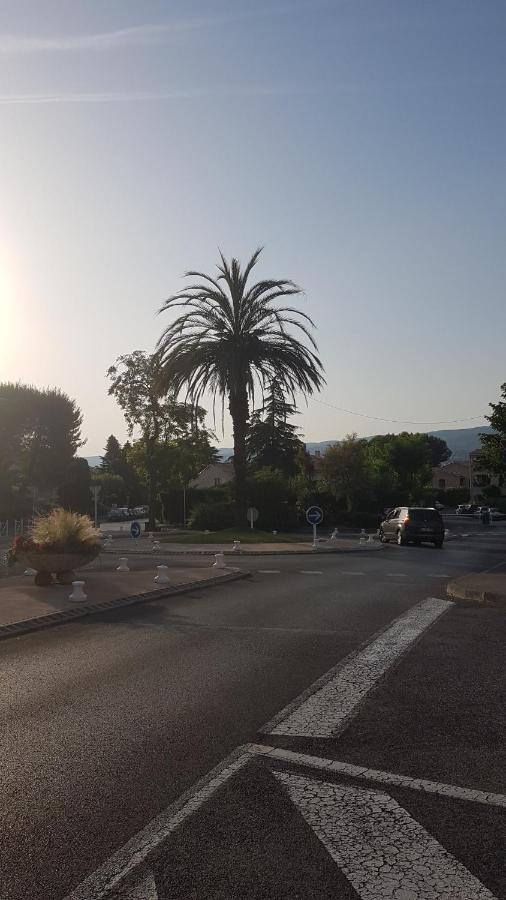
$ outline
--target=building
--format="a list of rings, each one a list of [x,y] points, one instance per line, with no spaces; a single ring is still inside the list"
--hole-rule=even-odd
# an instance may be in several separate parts
[[[492,487],[497,488],[496,496],[506,496],[506,484],[501,485],[499,476],[488,472],[479,465],[478,460],[482,451],[478,449],[471,452],[469,457],[471,477],[470,502],[478,504],[492,500],[483,492],[484,488],[488,488]]]
[[[442,491],[465,488],[469,489],[470,481],[470,465],[468,461],[462,460],[455,460],[444,463],[440,466],[432,468],[432,489]]]
[[[234,467],[230,460],[225,462],[215,462],[210,464],[203,469],[196,478],[191,481],[189,486],[192,488],[202,489],[206,488],[219,487],[233,480],[234,476]]]

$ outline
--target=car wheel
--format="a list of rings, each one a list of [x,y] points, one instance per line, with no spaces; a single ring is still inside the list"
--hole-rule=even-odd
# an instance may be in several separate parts
[[[407,543],[400,529],[397,533],[397,543],[399,546],[403,546]]]
[[[442,549],[443,545],[443,542],[441,541],[436,541],[434,545],[436,549]]]
[[[382,543],[387,543],[388,541],[388,539],[386,537],[382,528],[380,528],[379,531],[379,541]]]

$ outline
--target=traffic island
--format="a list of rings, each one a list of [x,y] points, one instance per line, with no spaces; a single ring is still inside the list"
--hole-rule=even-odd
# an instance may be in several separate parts
[[[449,582],[447,586],[447,593],[450,599],[457,603],[506,609],[506,573],[498,574],[482,574],[466,575]]]
[[[207,587],[246,577],[250,574],[233,567],[222,569],[192,566],[168,568],[169,583],[155,581],[155,574],[160,577],[159,567],[133,571],[83,571],[81,585],[85,584],[85,598],[82,602],[69,599],[73,588],[55,582],[44,588],[36,586],[24,576],[10,576],[0,581],[0,639],[19,635],[93,614],[144,602],[172,597],[203,587]]]

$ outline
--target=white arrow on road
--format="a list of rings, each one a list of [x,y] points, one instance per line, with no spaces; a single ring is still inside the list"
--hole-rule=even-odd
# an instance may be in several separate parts
[[[148,872],[146,876],[125,896],[125,900],[158,900],[158,895],[156,886],[152,872]]]
[[[290,798],[363,900],[383,900],[390,898],[400,900],[495,900],[494,895],[393,799],[383,792],[318,781],[305,777],[276,772],[275,776],[284,786]]]

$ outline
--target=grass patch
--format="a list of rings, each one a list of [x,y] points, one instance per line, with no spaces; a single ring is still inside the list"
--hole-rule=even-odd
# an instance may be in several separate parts
[[[271,533],[255,529],[238,529],[231,528],[207,533],[198,530],[175,534],[161,534],[156,537],[163,543],[179,543],[183,544],[196,543],[203,544],[230,543],[234,540],[238,540],[243,544],[264,543],[296,543],[312,541],[312,535],[308,534],[279,533],[275,535]]]

